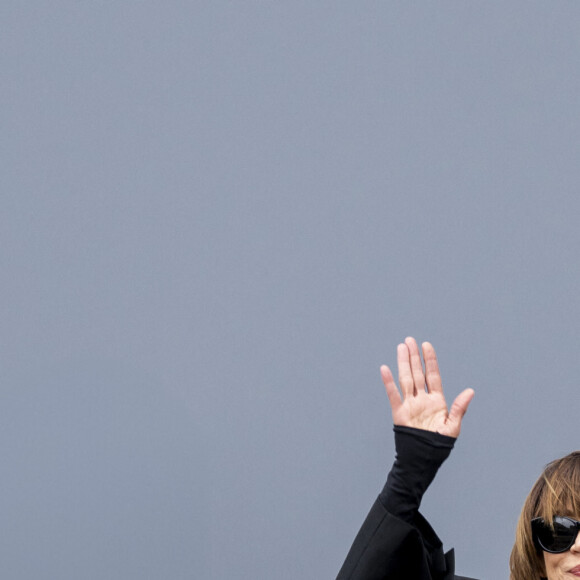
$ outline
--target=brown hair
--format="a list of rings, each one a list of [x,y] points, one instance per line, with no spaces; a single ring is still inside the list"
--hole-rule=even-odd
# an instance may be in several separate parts
[[[543,553],[538,553],[534,545],[531,530],[531,520],[536,517],[541,517],[547,522],[551,522],[554,515],[569,515],[577,518],[580,514],[580,451],[576,451],[560,459],[555,460],[547,465],[525,500],[517,525],[515,542],[510,557],[510,580],[538,580],[545,575]]]

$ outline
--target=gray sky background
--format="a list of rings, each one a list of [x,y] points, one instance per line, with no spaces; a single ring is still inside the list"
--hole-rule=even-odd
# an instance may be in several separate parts
[[[436,345],[448,398],[469,385],[477,391],[458,445],[425,498],[423,510],[447,546],[456,548],[458,572],[484,579],[506,578],[515,522],[524,498],[545,462],[579,447],[580,245],[580,3],[575,1],[405,2],[161,2],[3,1],[0,11],[2,198],[0,222],[1,268],[0,338],[1,352],[0,449],[3,464],[0,503],[0,557],[3,577],[13,579],[333,579],[383,482],[393,457],[390,411],[378,371],[380,363],[394,364],[396,344],[409,334]]]

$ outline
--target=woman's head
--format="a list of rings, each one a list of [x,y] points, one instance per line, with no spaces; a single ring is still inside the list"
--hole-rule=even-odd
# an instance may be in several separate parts
[[[516,529],[516,538],[510,559],[511,580],[537,580],[544,578],[555,580],[574,577],[569,572],[577,566],[580,574],[580,533],[569,549],[561,553],[550,553],[543,550],[534,543],[531,521],[535,518],[540,518],[551,525],[555,516],[568,516],[577,520],[580,519],[580,450],[548,464],[525,500]]]

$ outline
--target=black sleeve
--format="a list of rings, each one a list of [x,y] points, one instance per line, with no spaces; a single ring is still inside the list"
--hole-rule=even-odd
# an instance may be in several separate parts
[[[396,458],[384,488],[372,507],[356,538],[338,575],[337,580],[446,580],[454,578],[453,550],[443,555],[442,544],[433,529],[418,511],[423,494],[435,476],[438,469],[452,449],[455,439],[427,431],[395,426]]]
[[[450,454],[455,442],[455,438],[442,435],[438,433],[406,427],[394,426],[395,438],[396,458],[379,498],[387,510],[394,515],[409,523],[413,523],[414,518],[419,509],[423,495],[433,480],[440,466]]]

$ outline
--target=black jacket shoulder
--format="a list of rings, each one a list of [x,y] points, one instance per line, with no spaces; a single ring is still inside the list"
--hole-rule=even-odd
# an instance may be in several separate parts
[[[394,516],[388,512],[378,498],[373,505],[350,550],[336,580],[476,580],[454,574],[454,554],[453,549],[444,554],[441,542],[428,522],[418,513],[412,525]]]

